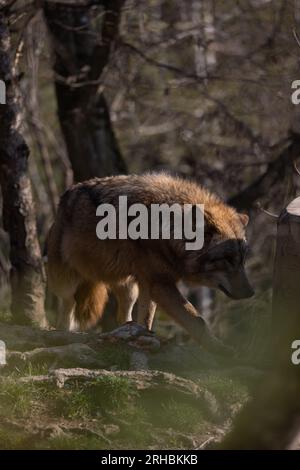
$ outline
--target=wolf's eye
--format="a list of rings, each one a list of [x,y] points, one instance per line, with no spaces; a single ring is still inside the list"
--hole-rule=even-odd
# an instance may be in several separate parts
[[[224,269],[224,260],[213,260],[215,261],[210,261],[205,263],[205,270],[209,272],[217,271],[220,270]]]

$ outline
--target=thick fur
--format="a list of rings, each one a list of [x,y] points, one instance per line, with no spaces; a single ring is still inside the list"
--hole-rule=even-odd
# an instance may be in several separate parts
[[[202,335],[203,327],[193,306],[184,299],[175,286],[179,280],[220,288],[230,296],[239,298],[250,296],[252,292],[244,273],[243,267],[245,250],[245,229],[248,219],[247,215],[240,215],[232,208],[225,204],[217,197],[194,182],[160,173],[152,174],[108,177],[101,179],[97,178],[72,186],[61,198],[56,219],[48,235],[48,276],[50,289],[64,300],[64,312],[58,321],[58,327],[70,329],[72,317],[82,330],[95,324],[101,316],[110,289],[115,293],[119,306],[118,318],[120,322],[130,320],[133,306],[138,298],[138,321],[151,328],[157,303],[197,339]],[[117,206],[120,195],[128,196],[128,205],[141,202],[147,206],[154,203],[204,204],[205,212],[205,245],[200,251],[186,251],[185,246],[186,240],[99,240],[96,235],[96,226],[100,219],[96,215],[96,207],[102,203],[109,203]]]

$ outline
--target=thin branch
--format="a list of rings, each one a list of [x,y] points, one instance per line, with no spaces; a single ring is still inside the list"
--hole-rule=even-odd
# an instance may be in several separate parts
[[[208,80],[225,81],[229,81],[242,82],[249,83],[257,85],[258,84],[257,80],[247,78],[243,77],[228,77],[212,75],[199,76],[199,75],[193,73],[189,73],[182,69],[173,65],[163,63],[152,58],[147,55],[137,47],[127,42],[123,41],[122,40],[121,45],[129,49],[144,59],[147,63],[156,67],[162,68],[181,76],[192,79],[198,82],[204,83]]]
[[[260,202],[258,202],[254,205],[256,205],[257,209],[261,210],[260,211],[273,218],[277,218],[280,216],[278,215],[277,215],[263,208]]]
[[[299,47],[300,47],[300,40],[298,36],[296,31],[295,30],[294,28],[293,30],[293,34],[296,41]]]

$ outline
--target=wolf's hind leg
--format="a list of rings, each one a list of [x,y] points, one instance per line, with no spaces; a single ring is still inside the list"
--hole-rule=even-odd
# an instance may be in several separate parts
[[[130,278],[122,282],[112,284],[111,288],[116,298],[118,304],[118,308],[117,317],[118,324],[122,324],[128,321],[132,321],[132,314],[133,308],[137,300],[139,293],[138,285],[134,280]]]
[[[137,305],[137,313],[138,311],[137,322],[140,324],[146,326],[150,331],[152,328],[153,322],[155,315],[157,305],[151,298],[149,288],[147,285],[141,284],[139,286],[139,295]]]
[[[69,331],[74,328],[74,324],[73,319],[74,319],[75,297],[76,290],[80,281],[80,276],[65,263],[55,263],[51,261],[48,265],[48,284],[49,288],[58,298],[62,300],[62,306],[59,310],[57,317],[55,326],[57,329]]]

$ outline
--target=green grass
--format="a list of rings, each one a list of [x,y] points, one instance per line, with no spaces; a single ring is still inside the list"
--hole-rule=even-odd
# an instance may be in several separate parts
[[[3,372],[5,372],[9,375],[11,379],[16,379],[20,377],[24,377],[27,376],[31,377],[41,375],[45,375],[49,373],[49,365],[45,363],[41,363],[33,364],[30,362],[26,363],[21,367],[19,366],[14,368],[12,371],[8,370]]]
[[[105,403],[106,406],[115,408],[120,409],[127,404],[130,399],[134,398],[137,394],[129,380],[126,378],[114,376],[107,376],[109,377],[102,376],[104,377],[99,377],[90,383],[91,391],[94,392],[97,397],[97,401],[101,404]],[[99,392],[99,395],[96,393]]]
[[[129,381],[125,378],[119,377],[108,377],[105,376],[97,378],[90,382],[86,383],[75,381],[71,383],[67,383],[64,388],[60,390],[54,389],[51,393],[53,410],[56,414],[60,414],[69,419],[74,419],[90,417],[102,417],[112,410],[117,411],[122,414],[126,412],[127,409],[131,407],[136,393]]]
[[[26,449],[31,448],[31,445],[25,433],[20,430],[10,429],[6,426],[5,427],[0,425],[0,449],[3,450]]]
[[[201,379],[201,384],[215,396],[225,412],[228,410],[229,406],[237,403],[238,404],[245,402],[247,399],[249,394],[248,392],[248,388],[238,380],[234,380],[230,378],[222,376],[214,375],[210,375]]]
[[[17,381],[16,378],[8,378],[0,384],[0,413],[15,416],[24,417],[31,413],[36,403],[40,401],[49,409],[54,413],[71,419],[97,416],[101,416],[108,410],[114,410],[123,411],[132,404],[137,393],[126,378],[118,377],[106,377],[104,376],[87,383],[75,381],[71,383],[67,383],[64,388],[59,389],[51,385],[41,385],[37,383],[22,383]]]
[[[164,404],[162,408],[163,408],[162,419],[164,423],[168,423],[168,426],[178,431],[186,431],[191,432],[195,430],[205,426],[205,419],[204,414],[201,409],[191,405],[183,403],[179,403],[171,399],[169,402]]]
[[[104,345],[101,351],[101,355],[106,363],[113,365],[116,365],[118,368],[118,370],[128,370],[130,367],[130,357],[131,353],[126,351],[123,344],[108,344]]]
[[[159,446],[161,442],[165,447],[184,446],[181,436],[204,435],[214,424],[214,418],[208,413],[206,401],[197,403],[170,391],[158,395],[147,389],[138,391],[128,378],[113,376],[102,376],[86,382],[76,379],[68,381],[62,389],[53,384],[33,382],[21,383],[16,371],[14,377],[6,378],[0,382],[0,449],[21,449],[25,448],[44,449],[99,449],[110,448],[106,437],[101,438],[101,434],[105,434],[105,426],[113,424],[117,426],[117,432],[108,438],[116,448],[130,448],[135,449]],[[234,405],[243,403],[247,398],[247,388],[238,381],[215,374],[199,378],[199,383],[215,396],[221,409],[219,424],[230,416]],[[55,425],[59,432],[52,435],[33,432],[35,423],[42,424],[48,429]],[[23,421],[31,428],[23,431],[14,426],[14,422],[22,426]],[[32,375],[42,371],[30,366],[27,372]],[[88,430],[92,428],[99,433],[99,438]],[[80,434],[73,430],[80,428]],[[58,430],[62,425],[63,431]]]
[[[38,400],[42,398],[41,395],[37,395],[37,391],[33,384],[25,383],[19,383],[11,379],[7,379],[6,381],[1,383],[0,388],[0,412],[2,416],[24,417],[29,414],[32,410],[32,406],[35,400]]]

